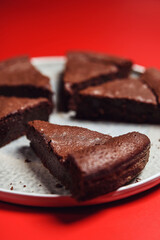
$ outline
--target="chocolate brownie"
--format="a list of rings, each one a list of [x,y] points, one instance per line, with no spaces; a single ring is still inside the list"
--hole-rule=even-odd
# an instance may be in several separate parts
[[[25,97],[30,98],[45,97],[51,100],[53,92],[52,93],[51,86],[49,80],[49,78],[40,73],[31,63],[28,57],[26,56],[21,56],[23,57],[19,57],[10,59],[0,62],[0,95],[7,96]]]
[[[67,172],[64,167],[64,163],[67,155],[73,151],[77,151],[83,149],[87,147],[96,145],[103,144],[111,138],[109,135],[105,135],[85,128],[69,126],[63,126],[57,125],[42,121],[36,120],[28,123],[27,136],[28,139],[31,140],[31,146],[42,161],[44,165],[48,168],[51,173],[61,181],[64,183],[69,181],[69,177]]]
[[[127,76],[130,70],[131,70],[132,62],[128,60],[117,57],[100,54],[96,53],[84,52],[69,52],[67,56],[67,61],[66,68],[64,72],[63,77],[61,84],[61,100],[64,104],[67,111],[69,108],[69,102],[72,101],[72,96],[79,90],[81,90],[89,86],[99,85],[100,84],[113,79],[117,77]]]
[[[141,80],[147,84],[152,90],[156,96],[158,103],[159,105],[160,103],[160,70],[159,70],[155,68],[148,68],[144,73],[141,78]]]
[[[74,98],[74,105],[72,105],[72,109],[76,111],[78,118],[85,119],[104,119],[118,121],[134,122],[145,123],[149,122],[152,123],[160,123],[160,110],[157,104],[156,98],[154,94],[148,86],[139,79],[127,78],[129,79],[117,79],[100,85],[95,87],[89,87],[79,92]]]
[[[76,127],[54,125],[40,121],[34,121],[29,123],[28,122],[27,136],[30,141],[32,147],[43,163],[55,177],[56,177],[68,188],[69,188],[74,198],[78,200],[87,200],[114,190],[130,181],[140,173],[148,160],[150,143],[149,139],[143,134],[133,132],[119,137],[112,138],[107,135],[105,135],[82,128]]]
[[[25,124],[29,121],[37,119],[43,120],[47,121],[50,113],[51,113],[52,109],[52,105],[48,99],[44,98],[32,99],[26,98],[6,97],[0,96],[0,147],[1,147],[7,144],[13,140],[16,139],[25,134]]]

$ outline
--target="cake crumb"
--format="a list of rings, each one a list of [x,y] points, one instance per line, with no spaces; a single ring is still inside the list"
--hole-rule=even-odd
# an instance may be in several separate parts
[[[27,163],[31,162],[31,160],[27,159],[25,159],[26,164]]]
[[[137,177],[135,182],[137,182],[142,181],[140,180],[142,179]]]
[[[12,185],[12,183],[9,184]]]
[[[23,185],[24,189],[26,186],[27,185]]]
[[[56,186],[56,188],[62,188],[63,186],[59,183],[57,183]]]
[[[40,187],[43,185],[39,184],[39,188]]]
[[[13,186],[11,186],[10,190],[13,190]]]

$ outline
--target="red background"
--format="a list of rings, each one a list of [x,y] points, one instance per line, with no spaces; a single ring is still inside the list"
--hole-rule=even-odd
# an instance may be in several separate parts
[[[153,65],[160,68],[160,0],[136,0],[106,1],[100,0],[96,1],[92,0],[79,1],[59,0],[54,1],[30,0],[26,1],[10,0],[0,0],[0,60],[12,56],[26,53],[32,56],[64,55],[67,50],[72,49],[86,49],[99,51],[116,54],[131,58],[137,63],[147,66]],[[81,239],[109,239],[130,240],[134,239],[156,240],[160,240],[160,196],[159,185],[153,189],[134,197],[114,203],[77,209],[32,208],[28,207],[16,206],[4,203],[0,203],[0,237],[2,240],[7,239],[54,239],[58,240]]]

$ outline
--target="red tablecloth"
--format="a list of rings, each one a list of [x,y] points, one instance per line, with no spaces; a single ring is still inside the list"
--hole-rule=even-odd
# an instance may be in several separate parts
[[[63,0],[51,1],[47,0],[43,1],[37,0],[20,1],[16,0],[0,0],[0,59],[27,53],[32,56],[64,55],[68,49],[86,49],[121,55],[133,59],[136,63],[148,66],[152,65],[160,68],[160,1],[156,0],[140,0],[130,1],[124,0],[118,1],[114,0],[106,1],[99,0],[71,1]],[[141,239],[150,240],[160,240],[160,196],[159,185],[153,189],[134,197],[124,200],[100,206],[95,206],[76,209],[56,209],[52,208],[46,209],[17,206],[0,202],[0,239],[39,239],[37,240],[46,239],[66,240],[77,239],[100,239],[137,240]]]

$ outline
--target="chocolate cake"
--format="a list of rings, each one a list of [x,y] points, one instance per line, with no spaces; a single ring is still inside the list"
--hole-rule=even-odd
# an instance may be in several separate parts
[[[26,56],[21,56],[23,57],[19,57],[10,59],[0,62],[0,95],[7,96],[25,97],[29,98],[33,98],[44,97],[50,99],[48,100],[52,100],[52,94],[51,86],[49,82],[49,78],[40,73],[30,62],[28,57]]]
[[[98,145],[91,147],[89,147],[83,150],[69,154],[66,159],[65,164],[66,171],[70,172],[69,173],[70,179],[68,186],[73,196],[78,200],[87,200],[98,196],[115,190],[120,187],[129,182],[134,178],[142,171],[145,166],[147,162],[149,157],[150,141],[147,136],[144,135],[137,132],[133,132],[121,136],[112,138],[103,145]]]
[[[16,139],[25,134],[25,126],[28,121],[31,121],[36,119],[45,120],[47,121],[50,113],[51,113],[52,109],[52,105],[50,101],[44,98],[32,99],[26,98],[6,97],[0,96],[0,147],[1,147],[7,144],[13,140]]]
[[[81,90],[89,86],[93,86],[98,85],[105,82],[113,79],[117,77],[128,76],[129,71],[131,70],[132,62],[128,60],[122,58],[111,56],[96,53],[84,52],[69,52],[67,56],[67,61],[66,68],[63,75],[63,79],[61,81],[61,101],[63,100],[64,105],[66,110],[68,110],[68,105],[72,98],[75,93],[79,90]]]
[[[48,168],[51,173],[61,181],[67,183],[68,179],[68,172],[65,170],[64,165],[65,159],[68,154],[73,151],[77,151],[83,149],[87,147],[96,145],[103,144],[111,138],[109,135],[105,135],[94,131],[89,130],[85,128],[68,126],[63,126],[57,125],[42,121],[36,121],[29,122],[27,132],[27,137],[31,142],[31,146],[42,161],[44,165]]]
[[[55,177],[56,177],[68,188],[69,188],[74,198],[78,200],[87,200],[114,190],[130,181],[140,173],[148,160],[150,144],[149,138],[142,134],[133,132],[119,137],[111,138],[110,136],[101,134],[84,128],[65,126],[60,126],[41,121],[35,121],[28,123],[27,136],[31,143],[32,148],[41,159],[43,163]]]
[[[156,96],[158,103],[159,105],[160,103],[160,70],[159,70],[155,68],[149,68],[147,69],[146,69],[145,73],[142,75],[141,80],[146,83],[149,87],[154,93]]]
[[[76,112],[78,118],[85,119],[105,119],[109,120],[131,122],[148,123],[160,123],[160,110],[157,103],[156,97],[148,85],[143,82],[139,79],[125,78],[127,79],[117,79],[100,85],[95,87],[89,87],[85,89],[80,91],[74,98],[73,102],[72,107]]]

